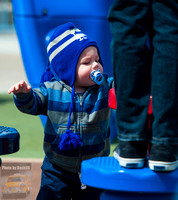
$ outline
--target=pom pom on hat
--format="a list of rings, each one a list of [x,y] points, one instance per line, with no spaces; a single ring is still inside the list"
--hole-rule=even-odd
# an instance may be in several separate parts
[[[60,149],[61,150],[67,151],[71,151],[71,150],[79,148],[81,145],[81,140],[80,136],[74,133],[70,130],[67,129],[61,136],[61,140],[58,146]]]
[[[50,81],[54,76],[49,67],[49,65],[46,69],[46,70],[43,74],[41,78],[41,83],[48,81]]]

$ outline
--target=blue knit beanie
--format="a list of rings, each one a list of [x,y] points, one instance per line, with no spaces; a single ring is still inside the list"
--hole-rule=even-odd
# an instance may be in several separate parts
[[[77,63],[80,55],[83,51],[85,49],[90,46],[95,46],[98,50],[98,54],[100,54],[96,42],[91,39],[74,26],[75,25],[69,22],[63,25],[58,26],[55,30],[50,39],[47,48],[47,52],[49,59],[49,65],[46,70],[42,78],[41,82],[49,81],[54,76],[58,81],[62,81],[68,85],[72,87],[71,104],[69,110],[69,117],[67,126],[67,130],[61,135],[59,145],[60,150],[72,150],[81,146],[81,140],[79,135],[74,133],[70,130],[71,120],[71,114],[73,110],[73,101],[75,93],[74,83],[75,81]],[[100,63],[102,64],[101,58]]]

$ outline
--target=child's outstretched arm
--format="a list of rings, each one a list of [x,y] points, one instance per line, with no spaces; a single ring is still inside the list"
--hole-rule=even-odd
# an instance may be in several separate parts
[[[22,80],[22,81],[19,82],[11,86],[12,87],[8,90],[8,94],[15,93],[13,94],[24,93],[29,93],[31,89],[31,86],[26,83],[26,82]]]
[[[8,91],[9,94],[13,93],[13,98],[16,106],[21,112],[29,114],[36,115],[42,114],[46,115],[46,100],[42,93],[40,89],[33,89],[33,91],[30,85],[28,85],[25,81],[21,81],[17,83],[11,86],[11,87]]]

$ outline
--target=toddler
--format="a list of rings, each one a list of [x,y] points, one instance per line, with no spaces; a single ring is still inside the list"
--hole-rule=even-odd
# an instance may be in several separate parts
[[[49,59],[49,66],[42,77],[42,82],[39,88],[33,89],[26,83],[22,81],[14,85],[9,89],[8,94],[13,93],[16,106],[20,111],[28,114],[37,115],[41,114],[47,116],[47,120],[44,131],[44,148],[45,156],[42,168],[41,186],[36,200],[63,199],[67,200],[94,199],[99,199],[101,190],[88,187],[82,191],[79,174],[80,174],[81,161],[100,156],[108,156],[110,152],[110,109],[108,106],[108,92],[113,86],[113,78],[109,78],[106,74],[103,74],[103,66],[97,43],[84,34],[71,23],[68,23],[57,27],[52,36],[47,47],[47,51]],[[91,77],[92,72],[99,72],[102,80],[94,81]]]

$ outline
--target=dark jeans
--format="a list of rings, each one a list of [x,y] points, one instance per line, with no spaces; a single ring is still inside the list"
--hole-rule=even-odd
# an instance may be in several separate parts
[[[87,186],[87,188],[82,190],[81,187],[81,183],[79,177],[79,175],[74,173],[69,172],[54,165],[46,158],[45,158],[42,166],[42,170],[41,185],[39,193],[37,197],[37,200],[99,200],[100,196],[103,191],[103,190],[98,189],[90,187]]]
[[[117,103],[118,107],[117,112],[117,124],[119,132],[119,136],[120,140],[130,141],[149,140],[153,143],[178,144],[178,66],[177,62],[178,58],[178,22],[177,5],[176,0],[115,0],[110,10],[108,18],[110,23],[113,38],[111,46],[113,57],[114,73],[116,89]],[[153,116],[152,133],[148,135],[147,126],[147,113],[150,93],[152,96]],[[149,37],[149,46],[147,43]]]

